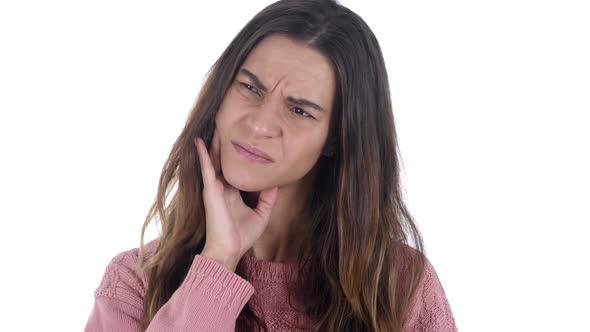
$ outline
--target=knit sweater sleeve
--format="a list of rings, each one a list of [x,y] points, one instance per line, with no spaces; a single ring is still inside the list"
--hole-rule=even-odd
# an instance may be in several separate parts
[[[436,272],[430,261],[426,259],[424,273],[416,291],[408,320],[404,326],[403,332],[458,332],[453,314],[444,290]]]
[[[218,332],[225,331],[234,331],[237,317],[254,292],[254,288],[247,280],[228,270],[221,264],[204,256],[196,255],[185,278],[179,287],[155,315],[147,328],[146,332],[181,331],[199,332],[204,331]],[[85,332],[114,331],[141,331],[140,322],[143,311],[143,302],[147,281],[145,276],[136,271],[137,256],[132,250],[115,256],[107,266],[100,285],[94,292],[95,302],[85,328]]]

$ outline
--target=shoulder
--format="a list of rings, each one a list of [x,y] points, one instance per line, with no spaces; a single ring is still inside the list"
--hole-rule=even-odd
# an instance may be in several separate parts
[[[456,324],[444,289],[436,271],[431,261],[424,255],[424,269],[414,296],[412,300],[405,331],[436,331],[453,332],[457,331]]]
[[[143,305],[143,300],[148,281],[147,274],[139,268],[139,247],[123,251],[115,255],[110,261],[106,267],[100,284],[94,293],[94,297],[105,297],[122,301],[141,309]],[[144,244],[144,261],[153,256],[157,248],[157,239]]]

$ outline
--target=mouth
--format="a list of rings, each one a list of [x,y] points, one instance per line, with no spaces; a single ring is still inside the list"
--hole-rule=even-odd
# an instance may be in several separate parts
[[[234,141],[232,140],[231,142],[238,153],[242,157],[247,160],[256,162],[261,163],[271,163],[275,161],[267,154],[263,151],[258,149],[247,143]]]

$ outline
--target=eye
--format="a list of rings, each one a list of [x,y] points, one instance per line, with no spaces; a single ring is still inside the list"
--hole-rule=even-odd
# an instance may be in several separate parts
[[[259,93],[257,89],[253,86],[242,82],[240,82],[240,85],[246,89],[258,95],[259,95]]]
[[[313,119],[313,116],[306,112],[302,109],[297,107],[293,107],[292,110],[295,110],[294,113],[300,116],[305,118],[309,118]]]

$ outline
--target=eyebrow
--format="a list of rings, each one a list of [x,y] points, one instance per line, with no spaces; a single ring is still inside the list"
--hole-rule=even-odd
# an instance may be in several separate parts
[[[311,107],[319,111],[323,112],[325,110],[321,106],[313,102],[303,98],[296,98],[288,95],[287,100],[298,105]],[[258,88],[264,92],[268,92],[268,89],[255,74],[247,69],[243,68],[239,71],[249,77]]]

